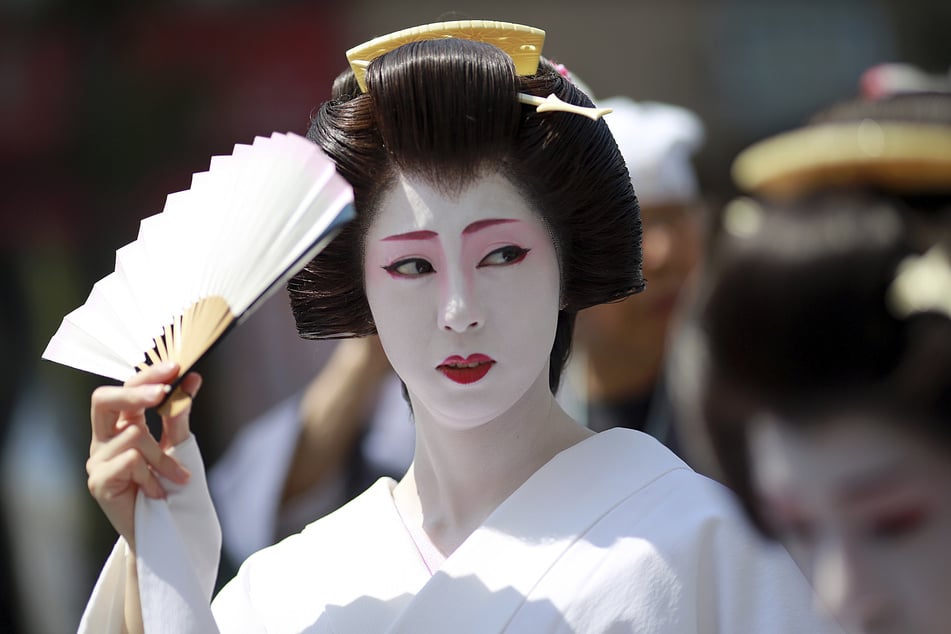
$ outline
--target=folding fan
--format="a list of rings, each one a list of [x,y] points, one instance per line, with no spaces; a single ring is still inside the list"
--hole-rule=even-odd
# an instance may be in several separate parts
[[[96,283],[84,304],[66,316],[42,355],[46,359],[123,382],[146,366],[166,360],[180,363],[182,377],[230,328],[247,318],[258,305],[312,259],[353,216],[351,186],[335,171],[335,165],[316,145],[299,135],[275,133],[268,137],[256,137],[251,144],[236,144],[231,155],[213,156],[208,170],[194,174],[189,189],[168,195],[163,211],[141,221],[137,239],[116,252],[115,271]],[[187,405],[189,396],[176,389],[160,408],[161,413],[177,414]]]

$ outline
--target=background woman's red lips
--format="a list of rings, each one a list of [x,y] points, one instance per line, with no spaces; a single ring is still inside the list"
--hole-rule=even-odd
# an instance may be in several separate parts
[[[488,373],[495,361],[486,355],[477,353],[464,358],[457,354],[447,358],[436,368],[451,380],[461,384],[468,384],[478,381]]]

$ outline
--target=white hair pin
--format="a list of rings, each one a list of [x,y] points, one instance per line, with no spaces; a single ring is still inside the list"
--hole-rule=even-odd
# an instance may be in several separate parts
[[[939,244],[930,248],[925,254],[906,257],[898,266],[895,278],[888,290],[888,302],[893,313],[902,318],[924,312],[940,312],[951,318],[951,259],[943,246]]]
[[[614,111],[610,108],[585,107],[573,104],[567,103],[558,98],[554,93],[545,98],[523,93],[519,93],[518,97],[521,103],[536,106],[536,112],[550,112],[557,111],[583,115],[595,121],[608,114]]]

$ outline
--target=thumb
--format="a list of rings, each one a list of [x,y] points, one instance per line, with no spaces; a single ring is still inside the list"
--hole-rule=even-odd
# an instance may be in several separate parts
[[[190,435],[190,415],[193,400],[200,389],[203,381],[201,375],[195,372],[189,372],[178,385],[177,390],[185,394],[184,407],[172,415],[162,417],[163,425],[161,444],[163,449],[173,447],[188,439]]]

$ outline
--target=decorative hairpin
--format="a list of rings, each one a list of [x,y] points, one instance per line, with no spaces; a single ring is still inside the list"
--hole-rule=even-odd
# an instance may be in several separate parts
[[[748,238],[757,234],[764,222],[764,211],[758,202],[752,198],[744,196],[740,196],[726,205],[721,216],[723,229],[729,234],[740,239]]]
[[[896,276],[889,288],[887,297],[890,308],[895,315],[903,319],[918,313],[936,311],[951,317],[951,260],[946,249],[940,243],[929,249],[925,254],[906,257],[898,266]]]
[[[552,111],[558,111],[582,115],[596,121],[603,116],[612,112],[612,108],[585,107],[567,103],[558,98],[555,94],[551,94],[546,98],[544,98],[520,92],[518,96],[521,103],[536,106],[536,112],[542,113]]]
[[[405,29],[376,38],[348,50],[346,55],[361,90],[366,92],[365,74],[368,66],[372,60],[401,46],[411,42],[447,38],[456,38],[492,44],[504,52],[512,59],[517,75],[531,75],[537,72],[545,37],[543,30],[528,26],[505,22],[478,20],[466,20],[435,23]],[[608,108],[590,108],[566,103],[553,94],[545,98],[519,92],[519,102],[536,106],[536,112],[558,111],[584,115],[595,121],[612,110]]]

